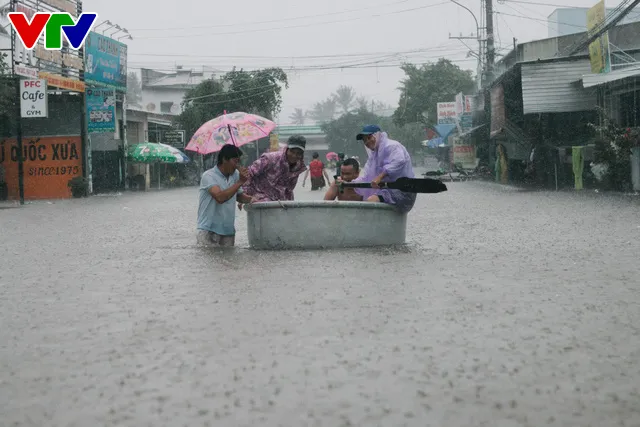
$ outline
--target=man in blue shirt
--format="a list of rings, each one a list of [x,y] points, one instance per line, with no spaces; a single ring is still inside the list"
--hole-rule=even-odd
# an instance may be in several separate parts
[[[211,169],[207,170],[202,176],[199,190],[198,229],[197,240],[200,245],[235,246],[235,207],[236,201],[240,203],[252,203],[252,198],[244,194],[242,188],[249,176],[246,168],[240,167],[240,158],[243,153],[239,148],[231,144],[224,145],[218,154],[217,165]]]

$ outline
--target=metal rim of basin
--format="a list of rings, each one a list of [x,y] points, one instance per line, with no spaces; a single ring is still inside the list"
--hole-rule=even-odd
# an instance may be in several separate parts
[[[246,210],[274,209],[307,208],[330,208],[363,209],[373,209],[395,211],[395,208],[389,204],[383,203],[360,202],[354,201],[277,201],[275,202],[258,202],[245,205]]]

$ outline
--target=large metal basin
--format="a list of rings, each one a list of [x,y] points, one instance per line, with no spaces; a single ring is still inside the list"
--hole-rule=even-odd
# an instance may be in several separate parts
[[[246,205],[248,228],[248,238],[250,246],[257,249],[308,249],[397,245],[405,243],[407,214],[398,213],[393,207],[381,203],[326,201],[288,201],[286,202],[269,202]]]

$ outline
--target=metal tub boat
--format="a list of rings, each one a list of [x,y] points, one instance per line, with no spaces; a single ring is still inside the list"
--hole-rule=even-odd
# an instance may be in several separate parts
[[[336,201],[285,201],[281,202],[269,202],[246,205],[248,238],[251,247],[257,249],[308,249],[383,246],[405,244],[406,234],[407,215],[399,213],[390,205],[379,203]]]

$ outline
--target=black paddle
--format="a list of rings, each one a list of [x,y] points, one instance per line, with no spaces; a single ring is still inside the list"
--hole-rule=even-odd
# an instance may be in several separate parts
[[[383,189],[394,189],[410,193],[425,193],[432,194],[447,191],[447,187],[442,181],[428,178],[421,179],[415,178],[408,178],[404,177],[398,179],[394,182],[381,182],[379,187]],[[341,193],[343,188],[372,188],[371,183],[350,183],[342,182],[340,186]]]

